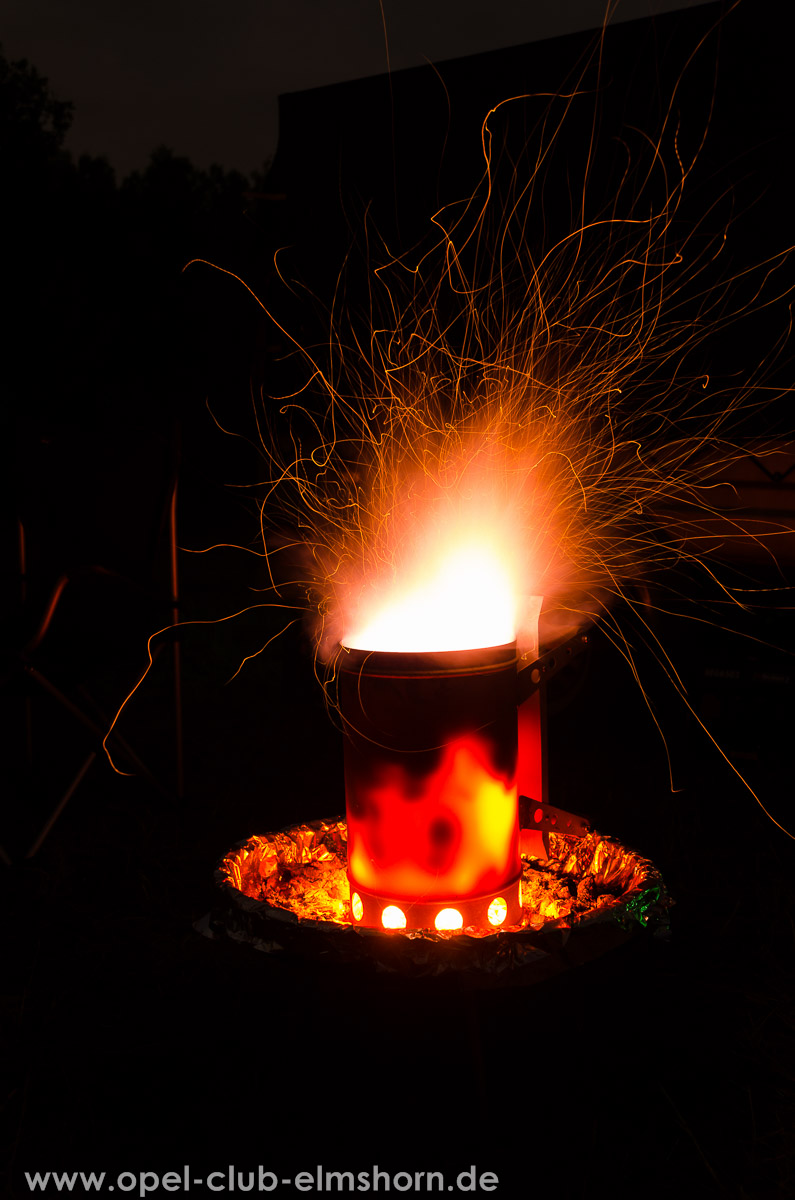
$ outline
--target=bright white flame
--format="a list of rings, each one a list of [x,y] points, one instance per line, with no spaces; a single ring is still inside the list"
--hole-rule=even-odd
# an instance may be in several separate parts
[[[516,589],[510,573],[496,552],[489,547],[475,544],[460,547],[440,561],[426,579],[401,595],[389,598],[374,616],[353,634],[342,639],[348,648],[377,651],[420,652],[474,649],[511,643],[516,638]]]

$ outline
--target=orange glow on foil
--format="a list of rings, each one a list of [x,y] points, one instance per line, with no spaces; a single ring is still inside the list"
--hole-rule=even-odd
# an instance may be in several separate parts
[[[476,736],[460,737],[445,748],[438,767],[422,779],[421,789],[405,769],[387,762],[364,798],[361,814],[349,816],[348,843],[350,878],[365,889],[409,900],[424,897],[444,899],[480,894],[502,887],[514,864],[519,861],[517,795],[515,782],[496,775],[486,746]]]

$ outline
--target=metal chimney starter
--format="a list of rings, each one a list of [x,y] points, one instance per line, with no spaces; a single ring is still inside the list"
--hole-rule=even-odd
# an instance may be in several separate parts
[[[465,651],[405,653],[342,649],[339,696],[345,735],[344,751],[348,838],[348,874],[354,923],[385,929],[495,929],[518,922],[521,913],[519,827],[517,785],[517,656],[515,642],[506,645]]]

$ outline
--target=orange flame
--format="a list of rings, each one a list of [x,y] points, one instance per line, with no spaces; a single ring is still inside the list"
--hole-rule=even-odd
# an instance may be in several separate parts
[[[670,111],[656,141],[627,132],[629,159],[612,195],[595,202],[589,184],[596,141],[585,158],[567,221],[547,229],[541,199],[543,177],[564,139],[566,115],[580,92],[544,98],[537,143],[515,162],[494,152],[516,105],[524,116],[539,97],[514,97],[494,106],[482,124],[483,177],[469,200],[442,208],[433,218],[435,243],[414,257],[389,257],[370,273],[370,308],[362,326],[348,313],[331,315],[327,360],[315,357],[269,313],[281,335],[308,365],[305,387],[321,392],[321,403],[283,396],[290,429],[283,453],[271,429],[258,429],[268,471],[260,512],[267,570],[273,570],[276,537],[296,551],[291,571],[308,611],[317,615],[316,641],[320,659],[330,660],[339,644],[368,649],[464,649],[522,638],[528,596],[543,595],[575,625],[588,623],[660,568],[694,564],[712,574],[699,518],[712,512],[716,473],[743,453],[726,436],[743,407],[760,404],[759,379],[722,384],[699,368],[704,336],[786,297],[774,281],[788,249],[750,273],[718,275],[726,229],[706,233],[686,210],[685,197],[704,139],[685,158]]]
[[[438,768],[422,780],[422,795],[417,795],[415,782],[400,766],[385,764],[379,780],[372,784],[364,800],[362,816],[348,815],[348,855],[351,884],[399,898],[457,898],[500,888],[513,873],[513,865],[519,861],[517,791],[515,781],[496,776],[487,748],[474,736],[458,738],[446,747]]]

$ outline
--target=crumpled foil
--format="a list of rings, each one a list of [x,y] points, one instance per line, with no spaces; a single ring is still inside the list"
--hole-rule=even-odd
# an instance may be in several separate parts
[[[276,833],[253,836],[226,854],[215,873],[222,899],[197,928],[209,937],[229,937],[270,953],[368,965],[376,969],[414,976],[437,976],[470,971],[492,983],[535,982],[593,958],[645,930],[665,936],[672,902],[659,872],[651,862],[611,837],[592,831],[581,837],[549,833],[549,859],[523,859],[523,916],[520,924],[493,931],[382,931],[355,926],[350,916],[347,868],[347,827],[344,818],[300,824]]]

